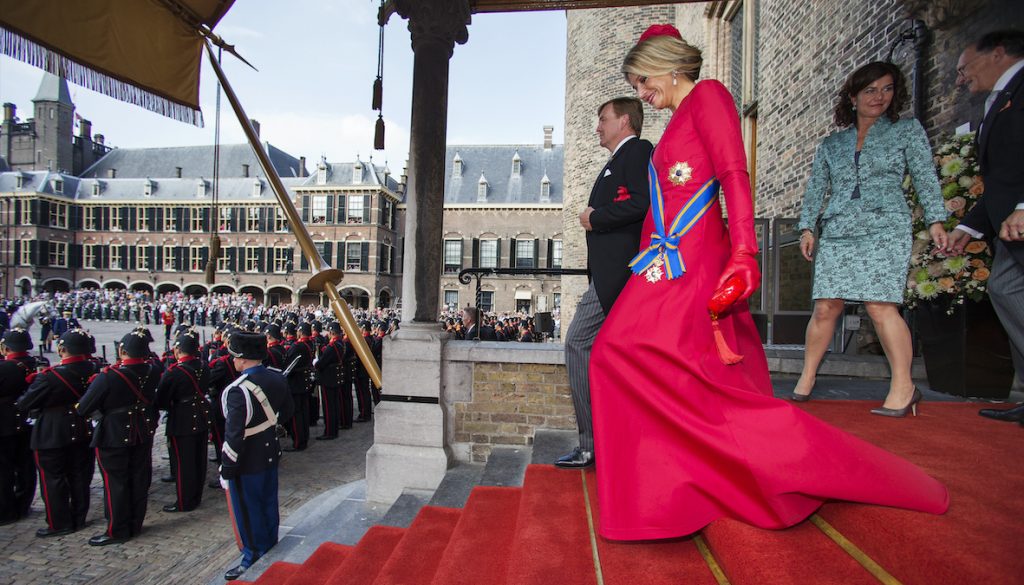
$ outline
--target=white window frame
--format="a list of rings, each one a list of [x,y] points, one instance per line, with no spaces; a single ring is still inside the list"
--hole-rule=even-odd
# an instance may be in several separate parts
[[[230,207],[223,206],[219,208],[219,232],[230,232],[232,211]]]
[[[287,272],[288,263],[290,259],[289,254],[289,248],[281,247],[274,247],[273,272],[279,274],[283,274]]]
[[[228,272],[228,262],[227,247],[221,247],[219,256],[217,258],[216,270],[221,273]]]
[[[173,213],[174,209],[169,207],[164,208],[164,222],[163,231],[168,232],[177,232],[178,228],[175,214]]]
[[[49,207],[50,213],[49,222],[49,226],[52,227],[67,229],[68,225],[68,208],[67,204],[51,202]]]
[[[31,254],[32,246],[26,241],[22,241],[19,263],[22,266],[32,266],[31,258]]]
[[[535,238],[530,238],[528,239],[516,239],[516,249],[512,251],[515,256],[515,266],[525,268],[537,268],[533,266],[534,260]],[[528,255],[524,258],[530,262],[531,266],[523,266],[522,261],[523,261],[519,251],[524,248],[524,244],[528,244]]]
[[[463,257],[464,253],[463,246],[464,240],[452,238],[445,238],[443,246],[443,259],[442,266],[443,274],[457,274],[462,269]],[[457,258],[456,259],[455,252],[453,244],[458,246]],[[450,259],[454,260],[457,259],[457,262],[449,262]],[[454,269],[449,267],[455,267]]]
[[[150,269],[149,261],[149,256],[148,252],[149,246],[145,245],[136,245],[136,263],[135,270],[145,271]]]
[[[110,256],[110,264],[109,268],[112,270],[124,270],[124,260],[121,254],[121,244],[109,244]]]
[[[494,238],[479,239],[479,254],[478,258],[481,268],[497,268],[500,262],[498,247],[498,240]],[[493,262],[489,262],[485,259],[489,257],[489,255],[485,255],[485,245],[488,245],[493,244]]]
[[[163,245],[163,271],[175,271],[175,246]]]
[[[362,241],[349,241],[345,243],[345,270],[362,272],[367,270],[369,268],[362,265]],[[352,255],[351,250],[355,250],[354,261],[352,259]]]
[[[260,208],[256,207],[250,207],[246,209],[246,228],[248,232],[259,232],[259,222]]]
[[[455,309],[459,307],[459,291],[456,289],[444,289],[443,302],[446,309]],[[449,302],[449,297],[454,295],[454,302]]]
[[[352,194],[347,196],[346,201],[346,223],[351,224],[363,224],[366,202],[366,195],[362,194]],[[352,204],[357,201],[360,202],[358,206]]]
[[[96,258],[96,245],[92,244],[85,244],[83,247],[83,268],[88,269],[97,269]]]
[[[202,260],[202,246],[189,245],[189,271],[194,272],[201,272],[205,270]]]
[[[564,249],[563,240],[559,239],[552,239],[552,265],[548,268],[561,268],[564,260]]]
[[[249,246],[245,246],[245,263],[244,267],[246,273],[257,273],[259,269],[258,264],[257,247]]]
[[[114,206],[110,208],[110,231],[123,231],[122,219],[121,214],[121,207]]]
[[[21,225],[26,225],[24,226],[32,225],[31,201],[27,200],[22,200],[21,217]]]
[[[274,222],[274,232],[288,232],[289,230],[287,222],[287,216],[279,209],[275,211]]]
[[[145,208],[139,208],[137,212],[137,231],[142,232],[146,232],[150,231],[150,225],[149,225],[147,209]]]

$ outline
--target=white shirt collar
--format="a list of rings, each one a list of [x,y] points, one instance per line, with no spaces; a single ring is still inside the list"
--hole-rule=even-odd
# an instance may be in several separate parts
[[[992,91],[996,92],[1003,91],[1010,81],[1024,66],[1024,59],[1021,59],[1007,69],[995,83]]]
[[[614,157],[620,148],[627,142],[632,139],[637,138],[635,134],[630,134],[621,141],[612,152],[611,156]]]

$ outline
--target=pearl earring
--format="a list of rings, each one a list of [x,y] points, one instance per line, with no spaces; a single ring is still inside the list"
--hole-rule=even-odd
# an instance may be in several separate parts
[[[672,77],[672,85],[675,86],[677,85],[677,80],[675,72],[673,72]]]

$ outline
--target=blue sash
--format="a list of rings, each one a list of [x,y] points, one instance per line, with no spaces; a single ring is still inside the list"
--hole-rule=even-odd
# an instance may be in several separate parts
[[[707,211],[717,199],[719,183],[713,176],[701,187],[678,213],[667,232],[665,228],[664,207],[663,197],[655,168],[651,160],[648,171],[650,184],[651,206],[655,224],[655,232],[651,234],[651,241],[649,247],[637,254],[629,264],[632,273],[640,275],[661,258],[664,267],[666,278],[670,280],[681,276],[686,270],[681,253],[678,248],[680,240],[698,221]]]

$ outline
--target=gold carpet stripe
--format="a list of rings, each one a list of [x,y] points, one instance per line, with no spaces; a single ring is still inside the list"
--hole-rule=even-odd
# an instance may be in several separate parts
[[[604,585],[603,577],[599,555],[597,544],[597,538],[594,526],[593,516],[587,484],[585,471],[581,470],[582,484],[589,530],[589,534],[597,585]]]
[[[810,516],[811,522],[877,579],[885,585],[903,585],[893,576],[817,514]]]
[[[696,535],[693,539],[700,553],[713,575],[719,585],[730,585],[730,582],[708,546],[701,535]]]

